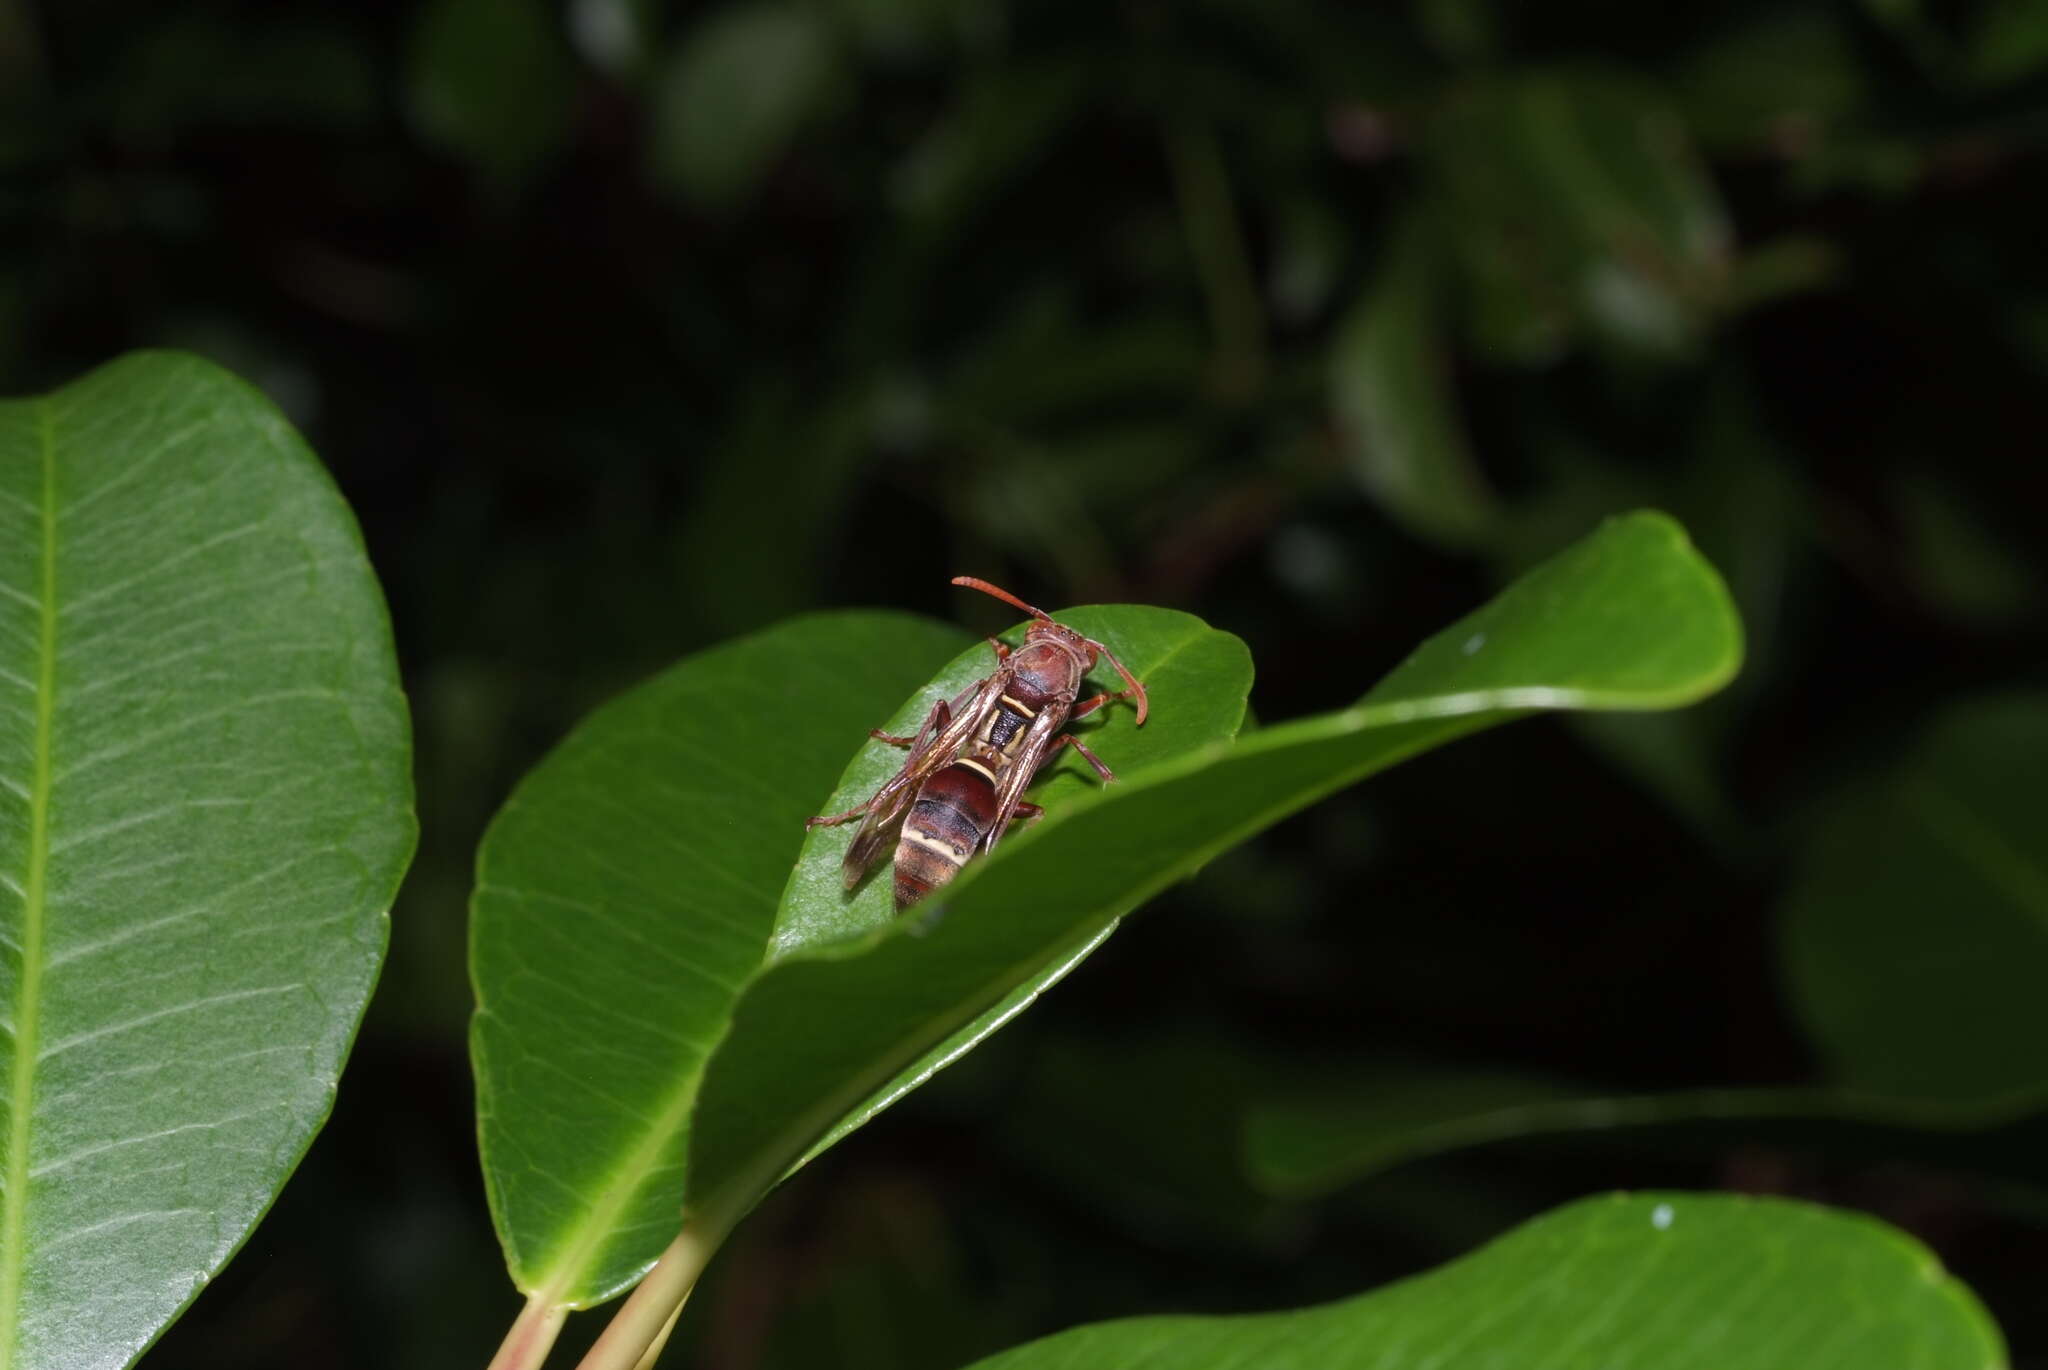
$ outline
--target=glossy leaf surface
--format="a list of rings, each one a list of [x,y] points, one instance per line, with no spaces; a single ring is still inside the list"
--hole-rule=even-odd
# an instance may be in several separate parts
[[[1925,1370],[1929,1367],[1990,1368],[2007,1363],[1999,1335],[1971,1293],[1941,1269],[1919,1244],[1875,1220],[1788,1201],[1673,1193],[1621,1195],[1582,1201],[1534,1220],[1447,1267],[1343,1302],[1299,1311],[1235,1317],[1150,1317],[1077,1328],[978,1362],[975,1370],[1210,1370],[1468,1370],[1513,1365],[1598,1366],[1605,1370],[1775,1370],[1792,1364],[1822,1370]]]
[[[844,765],[849,741],[861,738],[971,638],[945,625],[893,613],[847,613],[806,617],[696,656],[597,711],[520,785],[492,825],[481,847],[471,929],[471,967],[479,1002],[471,1031],[484,1168],[494,1216],[515,1284],[560,1304],[597,1300],[632,1278],[673,1235],[681,1196],[682,1140],[703,1059],[726,1028],[732,1002],[766,955],[788,871],[804,839],[803,822]]]
[[[1668,518],[1643,513],[1614,520],[1418,650],[1352,709],[1275,727],[1162,764],[1105,791],[1077,797],[961,876],[924,918],[888,925],[863,941],[786,957],[748,989],[704,1083],[691,1152],[690,1199],[716,1222],[734,1217],[846,1114],[1123,914],[1222,850],[1322,796],[1439,742],[1535,708],[1656,708],[1688,703],[1727,681],[1740,657],[1739,628],[1723,587]]]
[[[515,1283],[556,1303],[594,1302],[629,1284],[673,1236],[682,1203],[686,1135],[705,1056],[727,1030],[734,1002],[764,960],[839,944],[893,921],[886,864],[849,900],[838,869],[852,826],[805,831],[803,818],[855,805],[903,763],[900,750],[869,740],[848,768],[846,751],[873,727],[913,733],[934,699],[990,672],[991,649],[954,628],[897,614],[847,613],[808,617],[695,657],[596,713],[517,790],[484,841],[473,923],[472,964],[480,1001],[473,1034],[486,1174]],[[1063,611],[1061,620],[1108,641],[1152,690],[1154,719],[1138,730],[1123,705],[1083,721],[1095,751],[1123,771],[1230,736],[1242,715],[1250,668],[1237,641],[1173,611],[1128,607]],[[1050,806],[1097,785],[1065,762],[1032,792]],[[1018,979],[1005,1019],[1076,958]]]
[[[0,1015],[0,1197],[0,1368],[121,1366],[138,1354],[245,1238],[328,1113],[339,1071],[385,951],[386,913],[413,844],[407,720],[382,601],[350,513],[307,448],[256,391],[196,358],[144,353],[110,365],[45,398],[0,404]]]
[[[1144,727],[1133,726],[1133,707],[1123,703],[1076,723],[1072,730],[1121,777],[1142,776],[1146,768],[1231,739],[1242,725],[1253,668],[1242,642],[1181,612],[1138,606],[1076,608],[1060,612],[1059,620],[1109,645],[1147,687],[1151,712]],[[887,871],[872,876],[849,901],[840,890],[840,861],[851,831],[823,829],[811,835],[785,894],[776,934],[775,959],[865,933],[886,936],[894,919]],[[860,1105],[837,1120],[805,1158],[847,1134],[1015,1015],[1094,950],[1113,931],[1113,922],[1086,931],[1047,957],[1034,973],[1019,978],[998,1001],[911,1063]],[[985,648],[966,652],[891,723],[890,732],[914,732],[933,699],[952,696],[992,669],[992,654]],[[1069,753],[1042,773],[1029,794],[1053,813],[1102,788],[1087,764]],[[863,799],[902,762],[901,752],[877,744],[855,760],[826,806],[835,813]],[[1112,667],[1102,662],[1089,678],[1105,689],[1122,686]]]

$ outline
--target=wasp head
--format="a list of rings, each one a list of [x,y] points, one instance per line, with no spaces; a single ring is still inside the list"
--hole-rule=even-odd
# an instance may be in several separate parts
[[[959,576],[952,579],[953,584],[982,591],[1030,614],[1035,621],[1026,629],[1026,644],[1043,641],[1059,643],[1084,662],[1084,670],[1093,669],[1100,657],[1105,657],[1124,679],[1136,701],[1137,724],[1143,725],[1148,713],[1148,700],[1145,688],[1107,647],[1054,620],[1051,616],[997,586],[975,577]]]

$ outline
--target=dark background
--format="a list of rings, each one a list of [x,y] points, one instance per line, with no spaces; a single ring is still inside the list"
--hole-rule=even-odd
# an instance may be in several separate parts
[[[2046,1192],[2022,1165],[1993,1183],[1933,1148],[1729,1127],[1500,1145],[1416,1162],[1308,1205],[1260,1201],[1235,1174],[1232,1089],[1267,1063],[1372,1060],[1533,1071],[1616,1091],[1821,1078],[1778,974],[1773,927],[1816,812],[1890,763],[1919,726],[1958,697],[2043,680],[2042,432],[2048,431],[2048,7],[2016,0],[1719,5],[1700,15],[1593,4],[808,0],[213,4],[0,2],[0,390],[42,390],[137,345],[194,348],[259,383],[308,435],[357,511],[392,609],[416,725],[423,844],[394,915],[392,955],[329,1127],[244,1252],[146,1360],[147,1366],[481,1366],[513,1313],[474,1163],[462,949],[470,853],[506,790],[584,710],[686,652],[806,608],[887,603],[993,629],[1007,615],[944,584],[973,571],[1046,605],[1133,599],[1193,610],[1251,643],[1263,721],[1348,703],[1413,644],[1612,511],[1650,503],[1676,512],[1730,578],[1751,629],[1749,667],[1721,700],[1667,725],[1517,724],[1329,801],[1223,861],[1136,921],[1023,1022],[806,1172],[746,1223],[691,1306],[669,1362],[700,1367],[945,1367],[1077,1320],[1144,1311],[1294,1307],[1427,1267],[1560,1200],[1609,1188],[1674,1184],[1795,1194],[1870,1210],[1919,1234],[1994,1307],[2022,1359],[2048,1345]]]

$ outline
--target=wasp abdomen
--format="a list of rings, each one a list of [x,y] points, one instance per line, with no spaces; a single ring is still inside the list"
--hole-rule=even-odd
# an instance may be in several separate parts
[[[975,854],[994,819],[995,795],[993,780],[986,766],[964,757],[933,775],[922,788],[904,823],[894,860],[894,901],[900,911],[946,882]]]

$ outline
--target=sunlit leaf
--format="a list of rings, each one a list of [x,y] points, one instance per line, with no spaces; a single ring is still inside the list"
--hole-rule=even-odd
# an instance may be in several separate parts
[[[132,1360],[227,1259],[271,1202],[330,1109],[337,1077],[384,954],[387,909],[413,846],[408,730],[383,604],[350,514],[306,446],[258,393],[208,364],[175,354],[136,354],[44,397],[0,403],[0,1008],[6,1030],[0,1072],[0,1367],[118,1367]]]

